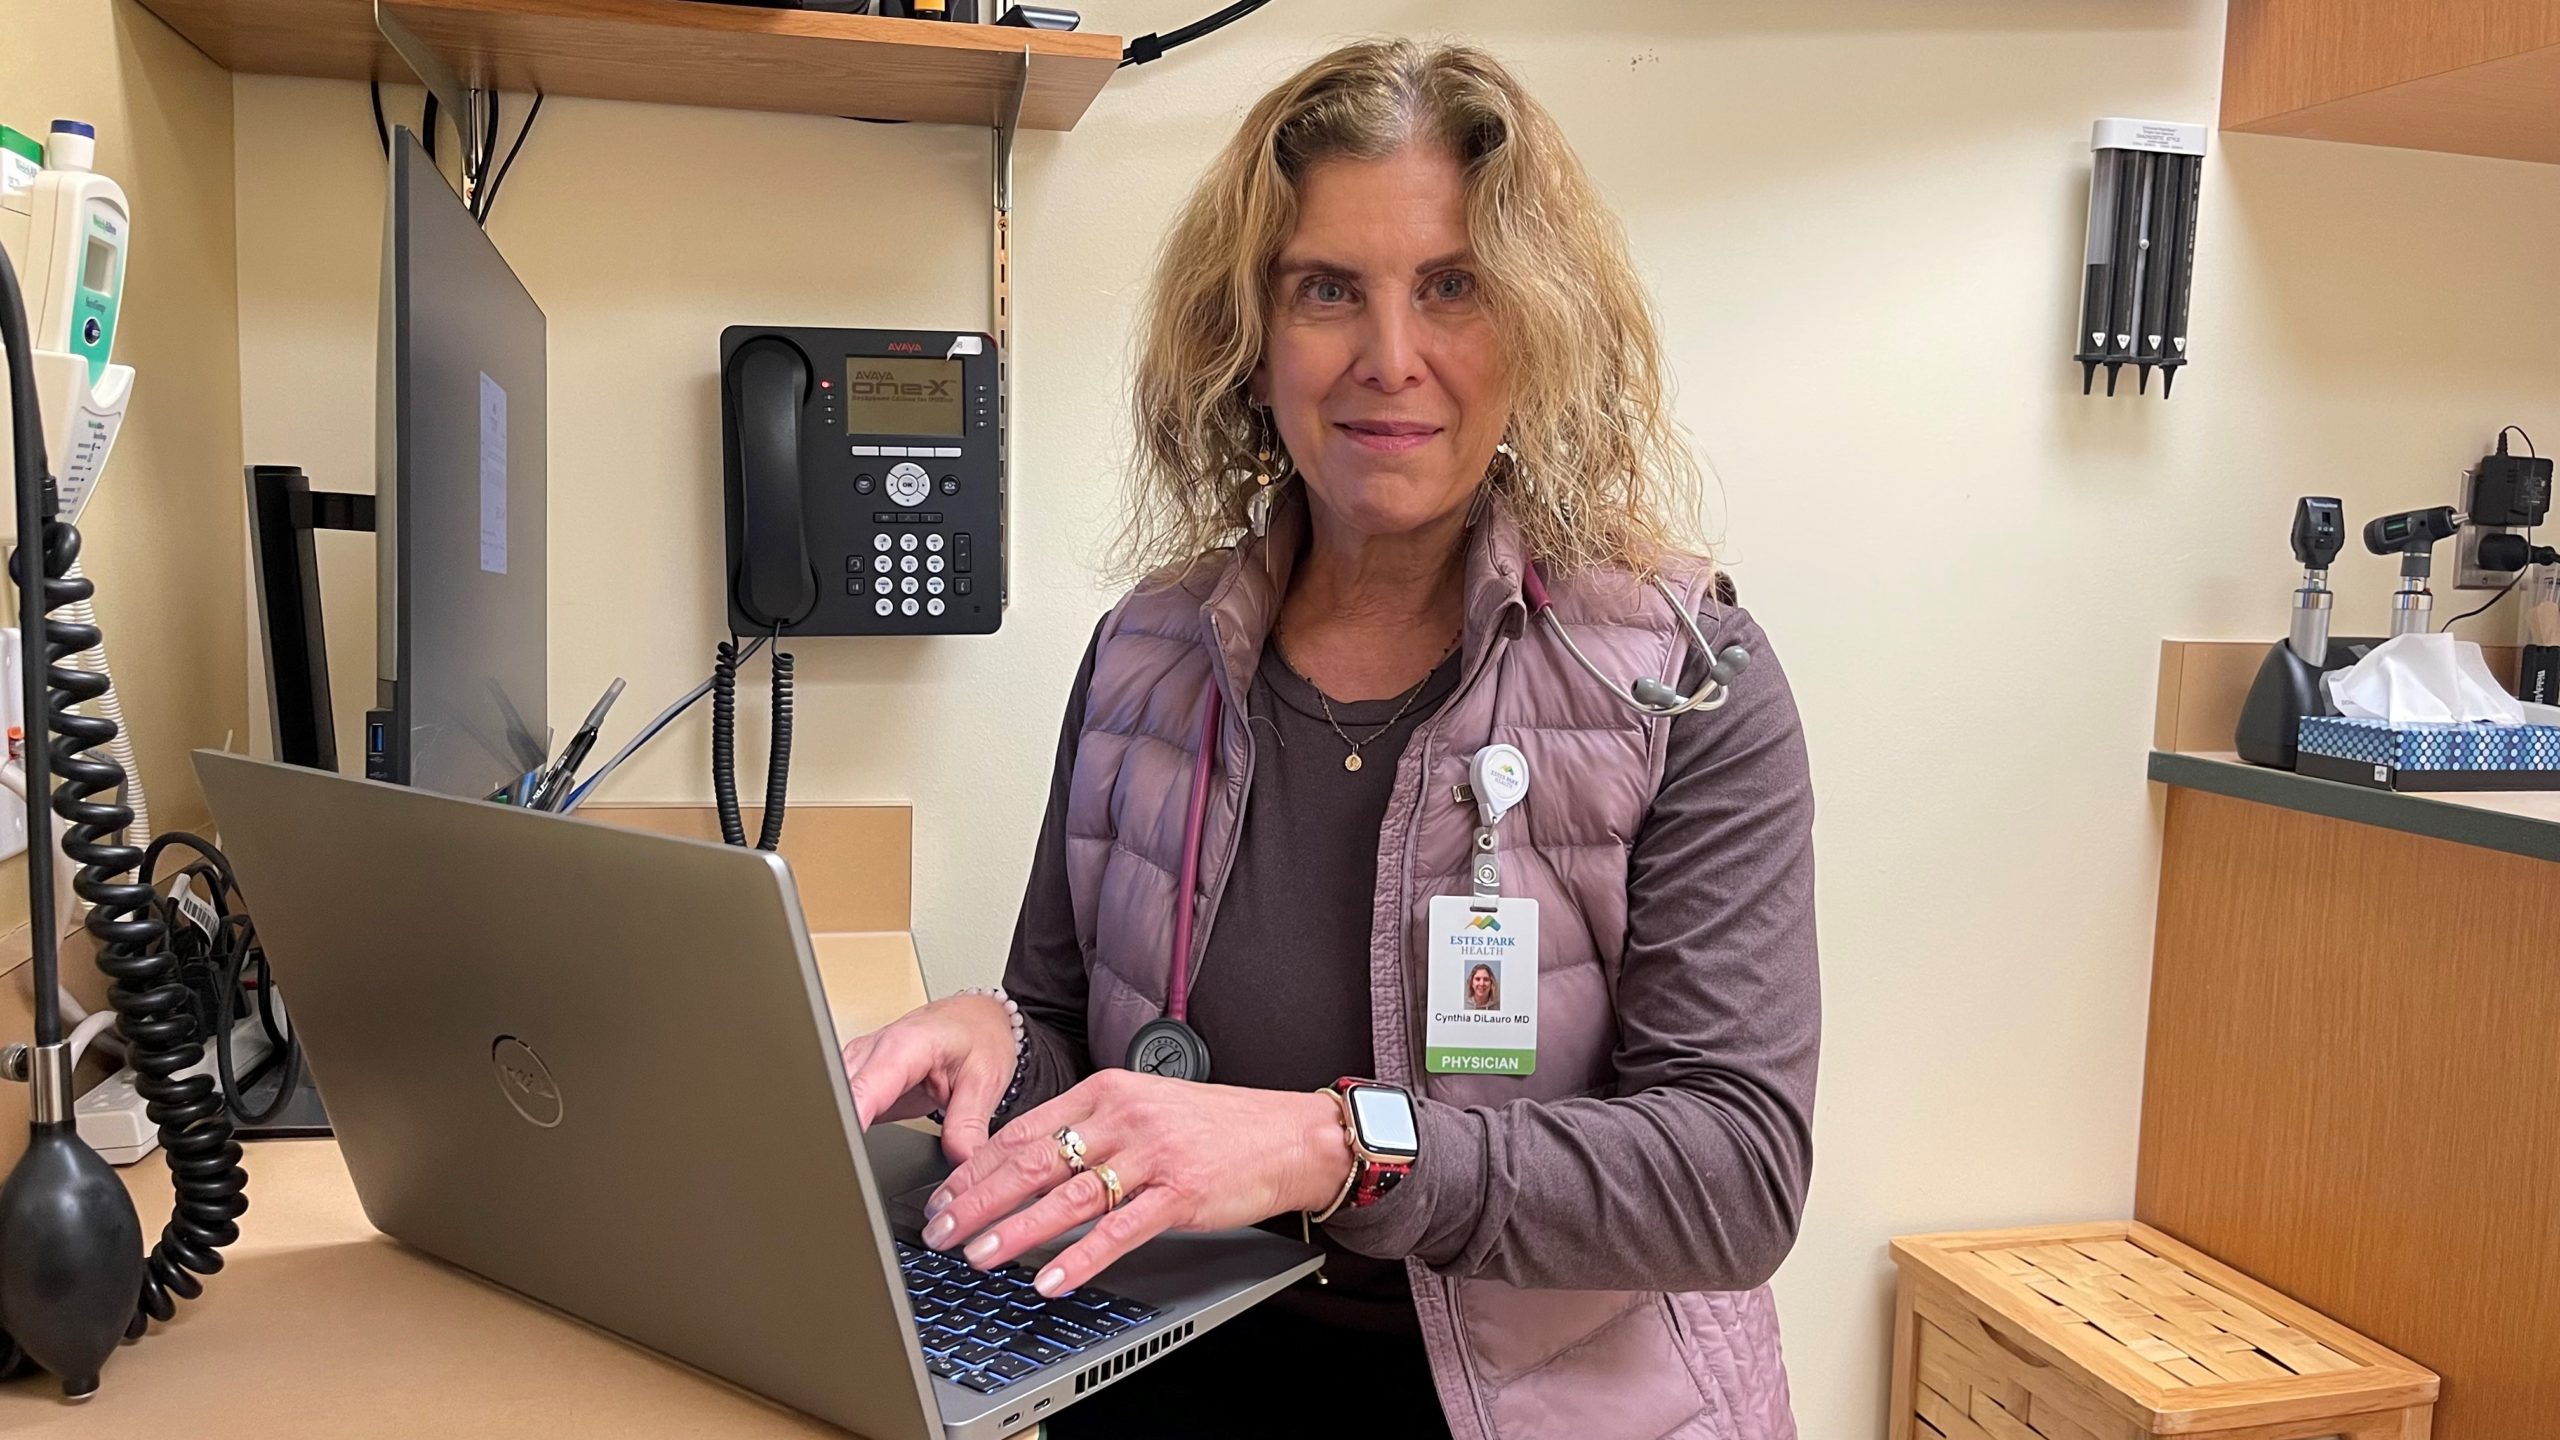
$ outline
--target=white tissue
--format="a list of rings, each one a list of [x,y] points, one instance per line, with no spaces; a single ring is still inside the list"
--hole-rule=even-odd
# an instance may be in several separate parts
[[[2341,715],[2352,718],[2381,719],[2395,724],[2485,721],[2512,726],[2525,723],[2524,707],[2495,680],[2477,643],[2438,633],[2394,636],[2354,665],[2323,677],[2329,700]]]

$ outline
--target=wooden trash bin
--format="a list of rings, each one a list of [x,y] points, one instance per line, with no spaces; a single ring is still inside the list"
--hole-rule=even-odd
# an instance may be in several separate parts
[[[1898,1277],[1888,1440],[2128,1440],[2175,1435],[2241,1440],[2428,1440],[2439,1384],[2437,1375],[2157,1231],[2125,1221],[1911,1237],[1892,1242]]]

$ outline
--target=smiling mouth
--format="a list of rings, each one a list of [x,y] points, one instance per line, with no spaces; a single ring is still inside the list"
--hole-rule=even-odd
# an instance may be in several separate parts
[[[1334,427],[1353,442],[1371,450],[1386,453],[1399,453],[1419,448],[1441,433],[1440,427],[1411,422],[1376,421],[1372,422],[1338,422]]]

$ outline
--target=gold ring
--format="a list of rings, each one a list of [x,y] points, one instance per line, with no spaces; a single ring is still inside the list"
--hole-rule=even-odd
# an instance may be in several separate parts
[[[1106,1164],[1099,1164],[1092,1167],[1092,1173],[1100,1178],[1106,1189],[1108,1200],[1107,1210],[1117,1210],[1125,1201],[1121,1182],[1112,1167]]]
[[[1072,1174],[1084,1171],[1087,1167],[1085,1143],[1076,1130],[1071,1127],[1061,1127],[1054,1136],[1061,1159]]]

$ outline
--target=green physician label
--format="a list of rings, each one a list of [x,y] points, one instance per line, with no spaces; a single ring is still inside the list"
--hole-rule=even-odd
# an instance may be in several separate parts
[[[1437,1074],[1473,1074],[1532,1075],[1537,1067],[1535,1050],[1427,1047],[1425,1053],[1426,1071]]]

